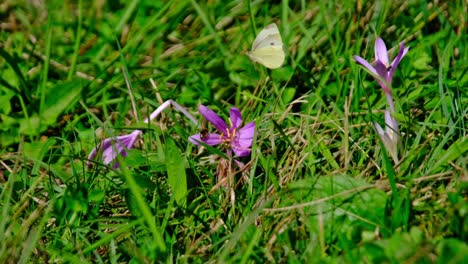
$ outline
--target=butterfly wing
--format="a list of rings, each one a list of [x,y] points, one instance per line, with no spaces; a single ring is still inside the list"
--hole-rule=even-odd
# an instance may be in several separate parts
[[[254,61],[262,64],[266,67],[274,69],[274,68],[278,68],[283,64],[285,57],[282,39],[276,24],[273,23],[267,26],[259,33],[254,42],[252,46],[252,50],[246,54]]]
[[[282,46],[267,46],[265,47],[264,47],[248,53],[248,55],[252,60],[261,64],[268,68],[274,69],[277,68],[281,67],[281,66],[284,62],[285,58],[285,54]]]
[[[282,44],[281,37],[278,28],[276,24],[273,23],[268,25],[263,29],[262,29],[255,39],[251,49],[252,51],[261,47],[261,46],[264,42],[264,40],[270,37],[273,37]]]

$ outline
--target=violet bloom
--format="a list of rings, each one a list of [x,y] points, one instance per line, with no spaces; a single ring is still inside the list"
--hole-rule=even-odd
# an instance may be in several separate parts
[[[385,147],[392,157],[396,164],[398,161],[398,155],[397,151],[398,143],[398,125],[397,121],[393,118],[388,110],[386,110],[385,113],[385,130],[377,123],[374,124],[375,128]]]
[[[90,160],[94,159],[98,152],[102,155],[101,159],[104,164],[110,164],[119,154],[123,157],[127,157],[127,151],[133,147],[137,138],[143,131],[138,130],[134,130],[132,133],[120,136],[115,137],[107,138],[96,147],[92,151],[89,155],[87,165],[90,166],[91,164]],[[115,162],[112,168],[119,168],[119,163]]]
[[[231,149],[237,157],[241,157],[249,155],[251,151],[250,147],[251,147],[255,130],[255,123],[251,122],[240,128],[242,121],[242,117],[240,111],[236,108],[231,108],[229,120],[230,128],[221,117],[207,107],[200,105],[199,107],[199,111],[202,116],[216,127],[220,134],[214,133],[205,134],[203,133],[192,135],[189,139],[190,142],[196,145],[200,145],[200,141],[208,145],[212,146],[220,144],[225,144],[228,148],[227,152],[228,156],[232,156]]]
[[[119,154],[124,157],[127,156],[127,151],[133,147],[138,136],[142,134],[142,130],[134,130],[132,133],[125,135],[115,137],[107,138],[96,147],[92,151],[89,155],[87,165],[90,166],[91,164],[90,160],[96,157],[98,153],[102,153],[101,158],[102,162],[106,165],[112,163]],[[167,100],[162,104],[154,111],[151,114],[144,122],[147,123],[151,121],[161,114],[163,110],[164,110],[171,106],[182,113],[196,125],[197,125],[197,120],[186,110],[181,106],[172,100]],[[115,162],[112,168],[118,168],[119,164]]]
[[[384,42],[381,38],[377,38],[375,45],[375,69],[368,61],[356,55],[355,54],[354,58],[357,62],[365,67],[373,76],[375,78],[386,94],[392,111],[394,111],[393,101],[391,95],[391,83],[396,69],[401,60],[405,56],[409,49],[409,47],[405,48],[403,41],[400,45],[400,49],[398,55],[394,59],[391,64],[389,64],[388,51]]]

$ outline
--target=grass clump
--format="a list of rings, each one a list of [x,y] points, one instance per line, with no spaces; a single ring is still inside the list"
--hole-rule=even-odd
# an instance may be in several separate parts
[[[382,1],[311,2],[277,1],[212,1],[206,4],[195,1],[136,1],[132,2],[80,1],[10,1],[0,4],[0,230],[0,263],[57,262],[87,263],[222,262],[379,262],[464,263],[467,258],[468,221],[467,182],[467,65],[466,2]],[[224,120],[229,120],[231,107],[240,109],[244,125],[255,121],[255,131],[250,145],[192,143],[188,137],[198,134],[202,138],[218,130],[197,111],[201,104],[211,109]],[[411,48],[396,69],[391,84],[392,117],[399,129],[390,126],[385,114],[389,101],[376,79],[352,58],[356,54],[375,66],[374,45],[378,36],[385,40],[390,59],[397,56],[400,42]],[[267,69],[246,55],[259,31],[271,23],[277,23],[287,57],[279,69]],[[131,134],[135,130],[141,131],[111,163],[103,159],[118,146],[116,140],[104,147],[103,140]],[[399,134],[395,153],[389,152],[374,124]],[[228,147],[247,147],[251,152],[243,157],[235,157]],[[96,148],[96,156],[88,160],[89,153]],[[152,118],[155,109],[163,110]]]

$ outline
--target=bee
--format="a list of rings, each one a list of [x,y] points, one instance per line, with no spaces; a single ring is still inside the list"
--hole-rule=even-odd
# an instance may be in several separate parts
[[[205,120],[203,120],[200,126],[200,139],[204,141],[207,139],[208,139],[209,133],[207,127],[207,121]]]

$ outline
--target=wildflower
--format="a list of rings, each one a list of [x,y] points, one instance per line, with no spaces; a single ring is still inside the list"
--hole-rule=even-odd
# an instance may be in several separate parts
[[[366,60],[356,55],[353,57],[357,62],[365,67],[374,77],[385,92],[390,107],[390,111],[386,110],[385,113],[385,123],[386,125],[385,130],[376,122],[374,126],[385,147],[392,157],[396,164],[398,161],[398,155],[397,151],[398,143],[398,135],[399,133],[397,121],[390,115],[395,112],[394,104],[391,92],[391,83],[396,69],[402,59],[408,51],[409,47],[405,48],[404,43],[400,43],[400,49],[397,56],[394,59],[391,64],[389,62],[388,51],[384,42],[381,38],[377,38],[375,45],[375,68]]]
[[[231,108],[229,122],[231,127],[228,127],[224,120],[212,110],[200,104],[199,109],[200,114],[208,121],[213,124],[220,133],[221,134],[213,133],[202,133],[193,135],[189,137],[189,141],[196,145],[200,145],[200,141],[208,145],[212,146],[220,144],[224,144],[228,148],[227,152],[228,156],[232,156],[232,150],[236,156],[241,157],[249,155],[251,151],[250,147],[251,147],[255,130],[255,123],[251,122],[240,128],[242,121],[242,117],[240,111],[236,108]]]
[[[377,123],[374,124],[374,126],[385,147],[392,157],[396,164],[398,161],[398,155],[397,151],[398,139],[398,133],[399,133],[397,121],[393,118],[387,109],[385,112],[385,130]]]
[[[127,156],[127,150],[133,148],[137,137],[143,132],[139,130],[134,130],[132,133],[125,135],[115,137],[107,138],[102,142],[98,146],[92,150],[88,157],[88,161],[87,165],[89,166],[91,165],[90,160],[94,159],[98,152],[98,149],[102,154],[102,160],[105,165],[110,164],[119,154],[123,157]],[[116,161],[113,166],[115,168],[119,167],[119,165]]]
[[[404,47],[403,41],[400,45],[400,49],[398,55],[394,59],[391,64],[389,64],[388,51],[384,42],[381,38],[378,38],[375,43],[375,68],[368,62],[364,59],[356,55],[355,54],[354,58],[357,62],[367,68],[377,81],[382,88],[386,94],[392,111],[394,111],[393,102],[391,96],[391,83],[396,69],[401,60],[405,56],[409,49],[409,47]]]
[[[90,160],[95,158],[98,153],[102,153],[102,162],[106,165],[111,163],[119,154],[124,157],[127,156],[127,150],[133,148],[133,147],[138,136],[142,134],[142,130],[134,130],[132,133],[125,135],[115,137],[107,138],[95,148],[91,152],[88,157],[87,165],[90,166],[91,164]],[[196,119],[188,112],[182,107],[173,100],[167,100],[162,104],[154,111],[153,111],[149,117],[144,120],[145,124],[151,121],[161,114],[163,110],[171,106],[172,106],[183,114],[195,124],[197,124]],[[113,168],[118,168],[119,164],[117,162],[113,164]]]

